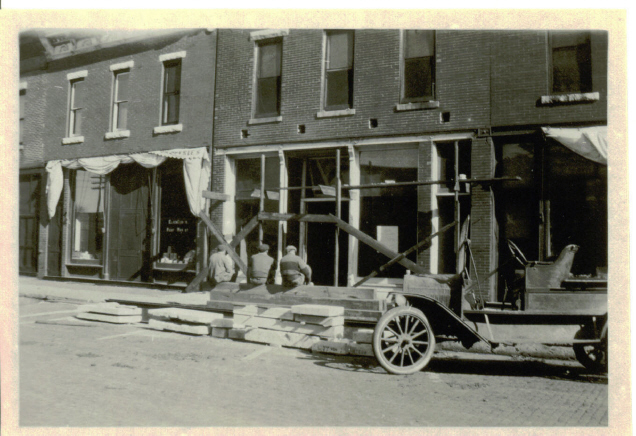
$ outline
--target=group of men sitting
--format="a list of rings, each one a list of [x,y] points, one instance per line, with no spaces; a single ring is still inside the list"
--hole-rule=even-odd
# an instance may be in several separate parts
[[[284,286],[293,287],[305,284],[311,285],[312,270],[301,257],[297,256],[297,250],[295,246],[290,245],[285,248],[285,254],[280,261],[280,269]],[[260,244],[258,248],[258,253],[251,256],[249,261],[248,272],[248,279],[250,283],[255,285],[270,284],[274,283],[276,268],[275,260],[268,253],[270,247],[266,244]],[[218,246],[214,251],[210,258],[210,264],[209,281],[214,285],[225,282],[231,281],[234,275],[234,263],[224,247]]]

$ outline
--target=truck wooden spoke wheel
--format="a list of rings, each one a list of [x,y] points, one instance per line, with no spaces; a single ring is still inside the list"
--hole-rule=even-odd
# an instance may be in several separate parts
[[[600,343],[590,344],[574,344],[573,349],[576,357],[579,362],[590,371],[597,373],[602,373],[607,372],[608,368],[607,322],[601,334]],[[581,340],[590,339],[594,339],[594,329],[588,325],[583,327],[576,333],[575,338]]]
[[[435,338],[428,320],[420,310],[412,307],[403,306],[389,310],[379,320],[375,328],[373,338],[373,349],[376,358],[384,369],[390,373],[403,375],[417,372],[423,369],[429,362],[433,354],[435,346]]]

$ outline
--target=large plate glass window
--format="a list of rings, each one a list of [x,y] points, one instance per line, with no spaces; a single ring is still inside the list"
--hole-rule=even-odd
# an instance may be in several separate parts
[[[103,243],[105,239],[104,204],[106,181],[106,176],[95,174],[78,168],[71,179],[71,190],[73,206],[71,249],[71,259],[73,263],[101,264],[103,256]]]
[[[366,189],[360,189],[361,204],[360,219],[360,230],[373,237],[398,252],[403,252],[417,243],[417,186],[403,186]],[[418,148],[398,144],[377,149],[360,151],[360,170],[361,184],[378,183],[407,182],[416,181],[418,176]],[[367,276],[375,269],[389,261],[389,259],[372,248],[360,243],[358,257],[358,276]],[[399,278],[404,277],[404,267],[400,265],[393,265],[378,275],[378,277]],[[415,261],[415,253],[411,253],[408,258]]]

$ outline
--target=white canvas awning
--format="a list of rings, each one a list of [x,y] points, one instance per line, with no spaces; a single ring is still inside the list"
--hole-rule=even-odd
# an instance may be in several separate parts
[[[113,171],[121,164],[136,162],[147,168],[155,168],[169,158],[183,159],[183,163],[185,188],[191,213],[196,216],[205,209],[207,203],[202,196],[202,191],[208,189],[211,170],[211,163],[205,147],[187,149],[176,149],[124,155],[119,155],[61,160],[55,160],[47,162],[46,169],[48,174],[47,185],[47,206],[49,217],[53,218],[62,191],[64,182],[62,167],[73,169],[83,169],[96,174],[104,175]]]
[[[554,139],[575,153],[583,157],[603,165],[607,165],[607,126],[596,126],[592,127],[570,128],[564,128],[542,127],[542,130],[546,136]]]

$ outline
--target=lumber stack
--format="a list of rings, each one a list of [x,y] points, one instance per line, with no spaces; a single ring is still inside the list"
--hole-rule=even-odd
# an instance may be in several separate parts
[[[142,308],[120,305],[117,303],[98,303],[96,304],[89,304],[83,305],[78,308],[80,312],[74,316],[79,319],[104,322],[118,324],[129,324],[142,322]]]
[[[305,304],[288,307],[269,307],[265,308],[254,305],[235,306],[232,320],[219,321],[213,324],[214,328],[219,330],[218,334],[212,336],[229,338],[272,345],[306,349],[310,349],[315,343],[326,340],[336,340],[342,338],[344,334],[344,308],[340,307]],[[227,332],[220,332],[223,328]]]
[[[350,355],[359,356],[374,357],[372,342],[373,342],[373,329],[360,328],[353,331],[353,339],[330,340],[317,343],[312,346],[312,353],[323,354]]]
[[[168,308],[152,309],[148,310],[149,319],[148,326],[153,329],[163,331],[169,331],[183,333],[193,335],[210,335],[213,328],[212,323],[217,320],[224,318],[223,314],[217,313],[186,309],[185,308]]]

